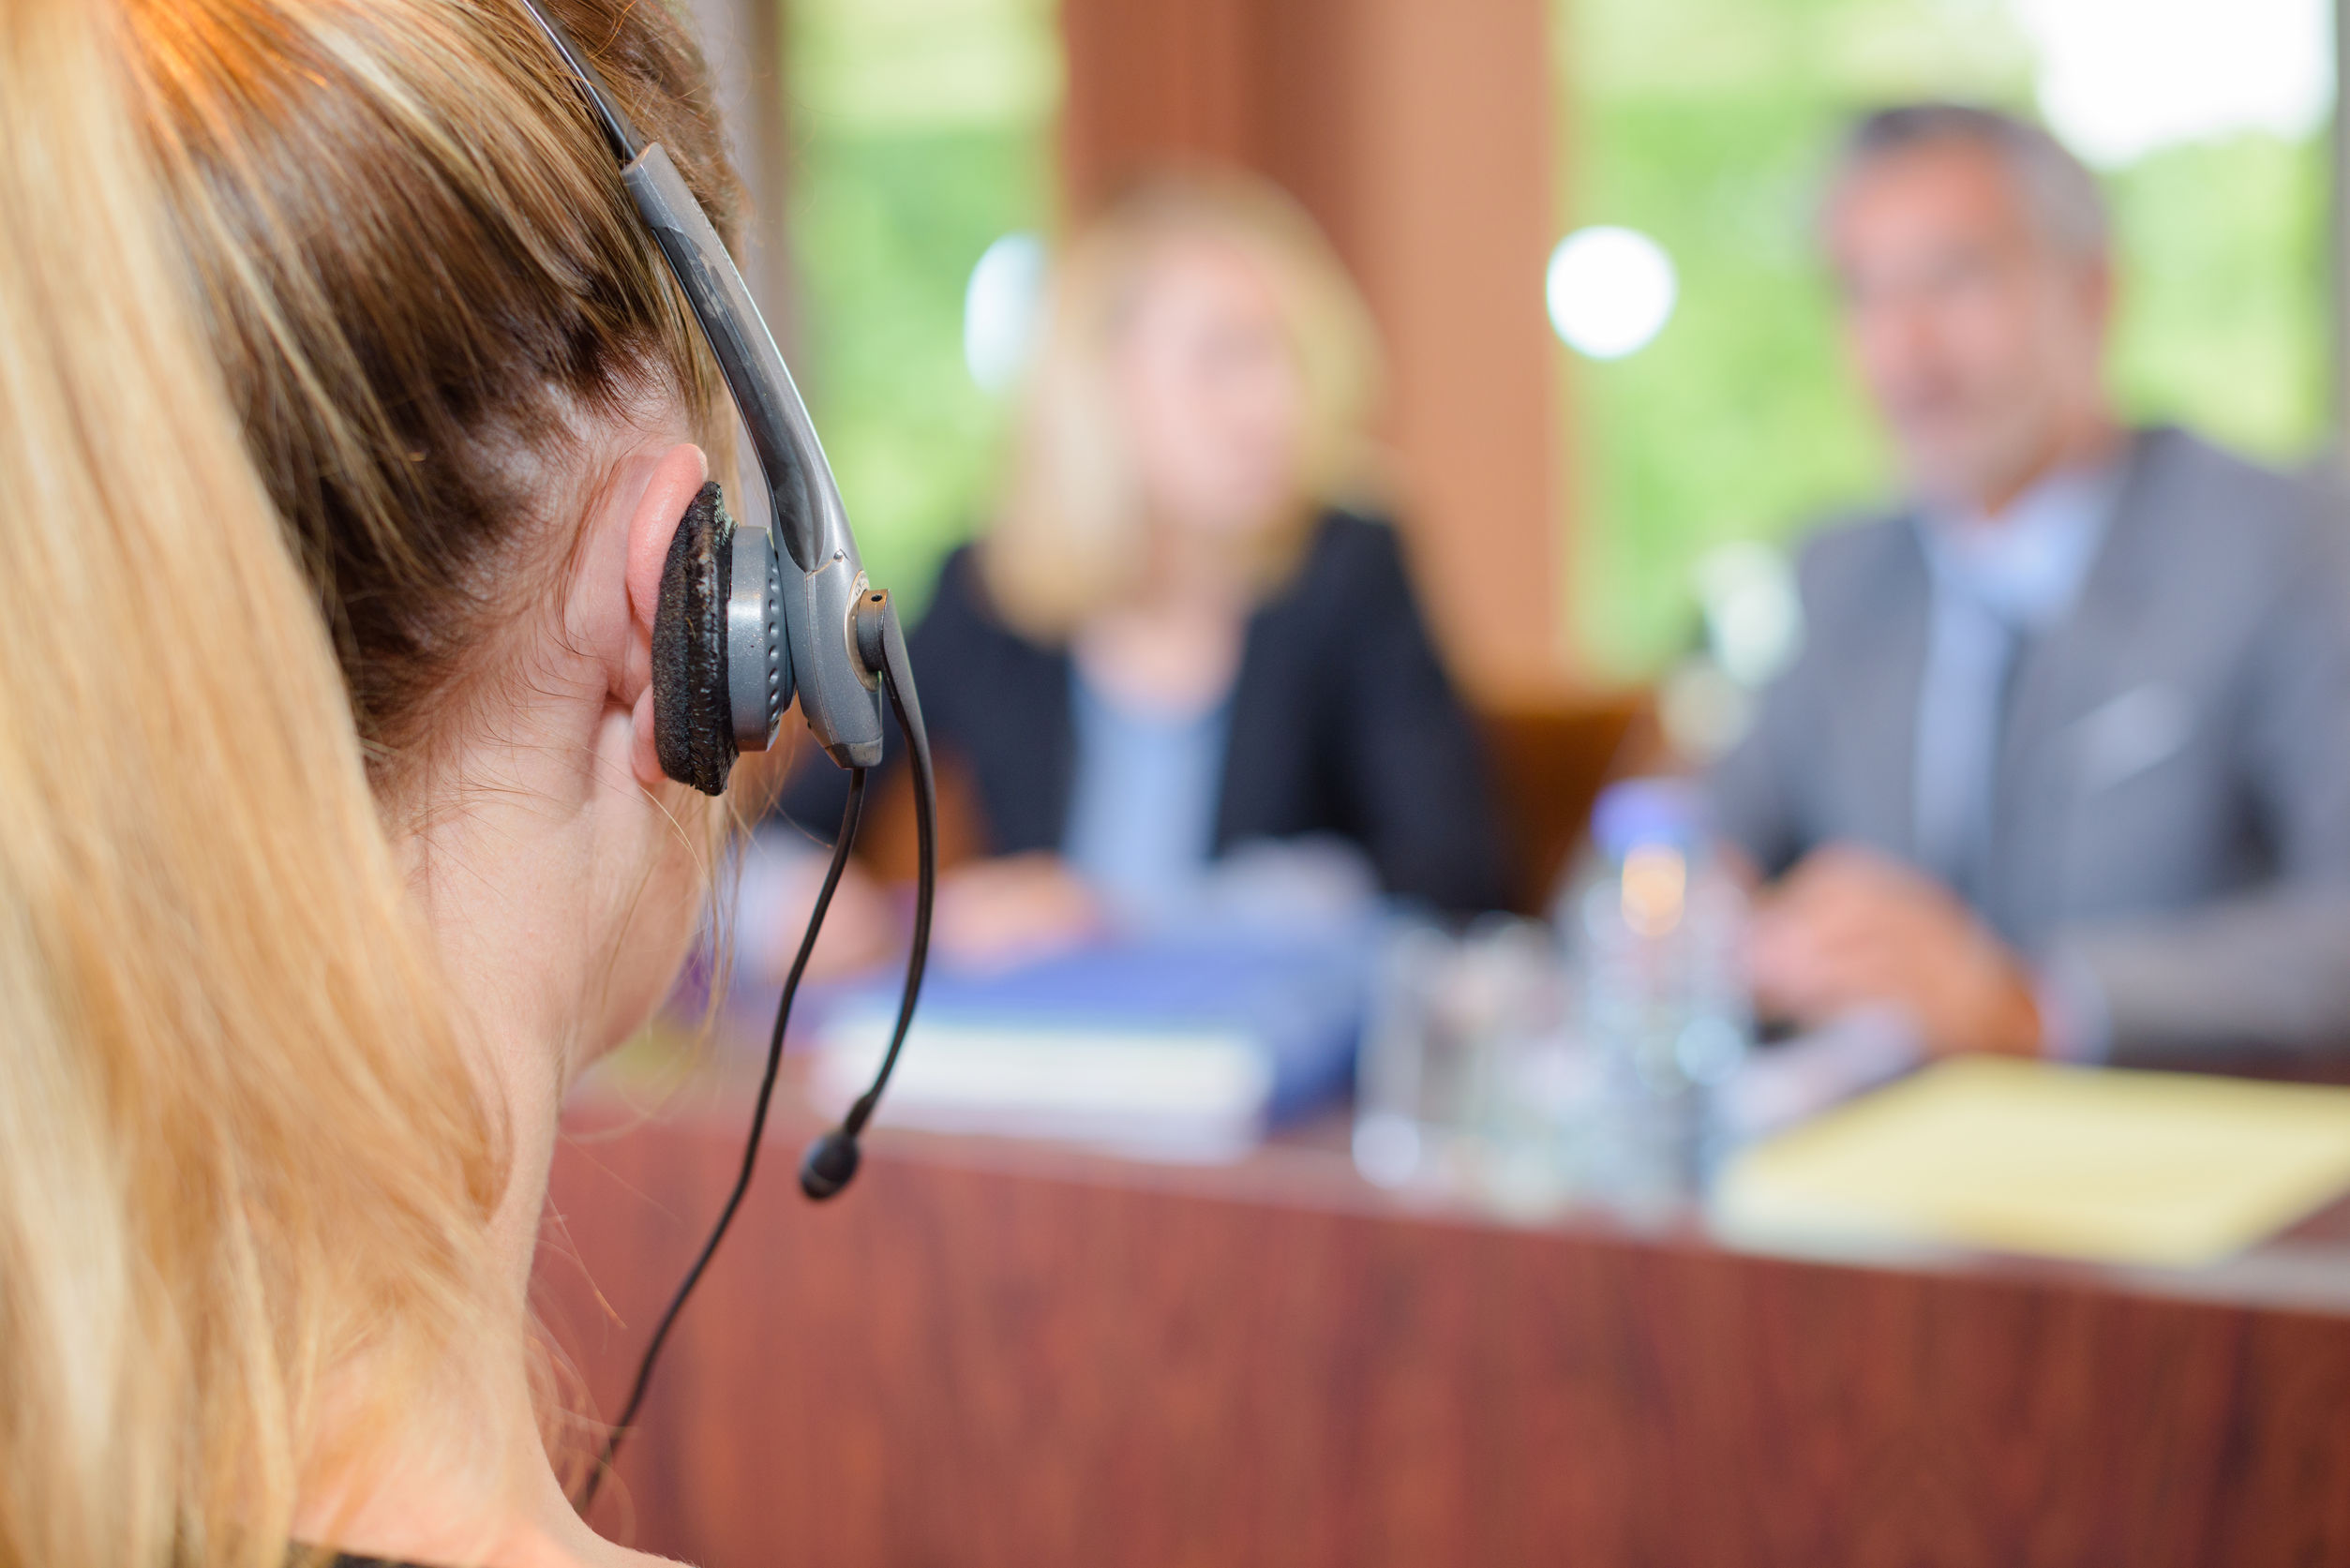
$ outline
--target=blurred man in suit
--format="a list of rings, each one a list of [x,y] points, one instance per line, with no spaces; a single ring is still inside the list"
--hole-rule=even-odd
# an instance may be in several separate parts
[[[1855,127],[1829,192],[1822,221],[1851,358],[1897,449],[1909,496],[1892,515],[1818,536],[1800,564],[1807,643],[1712,783],[1722,828],[1765,878],[1751,951],[1764,1010],[1804,1023],[1874,1003],[1907,1008],[1932,1048],[2148,1061],[2262,1044],[2303,1049],[2350,1043],[2350,573],[2324,494],[2173,429],[2125,430],[2102,377],[2114,288],[2105,213],[2092,175],[2037,127],[1977,109],[1930,104],[1884,112]]]

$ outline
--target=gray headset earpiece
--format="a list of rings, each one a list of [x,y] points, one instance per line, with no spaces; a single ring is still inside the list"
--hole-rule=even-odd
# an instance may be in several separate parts
[[[780,571],[771,534],[766,530],[739,527],[727,511],[719,484],[706,483],[681,518],[665,563],[651,641],[655,748],[666,774],[712,796],[723,793],[738,753],[769,749],[794,692],[783,621]]]

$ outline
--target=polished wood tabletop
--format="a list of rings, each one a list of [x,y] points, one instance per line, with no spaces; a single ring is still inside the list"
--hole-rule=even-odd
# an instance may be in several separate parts
[[[1034,1144],[876,1130],[853,1189],[825,1207],[800,1198],[792,1170],[813,1121],[784,1112],[737,1228],[684,1319],[596,1520],[631,1544],[702,1564],[936,1565],[1828,1564],[2308,1564],[2350,1562],[2350,1212],[2335,1211],[2244,1257],[2202,1272],[2118,1271],[1925,1251],[1810,1255],[1729,1245],[1689,1224],[1635,1232],[1580,1215],[1514,1220],[1464,1202],[1402,1199],[1358,1181],[1338,1137],[1310,1129],[1232,1165],[1174,1168]],[[677,1100],[651,1117],[589,1096],[567,1118],[539,1272],[541,1315],[601,1411],[617,1411],[637,1351],[732,1178],[748,1104],[731,1094]]]

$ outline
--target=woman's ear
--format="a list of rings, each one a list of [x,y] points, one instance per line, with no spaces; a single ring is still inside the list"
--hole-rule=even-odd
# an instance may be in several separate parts
[[[625,579],[629,619],[623,690],[632,703],[631,769],[639,783],[651,788],[665,778],[655,744],[653,701],[651,675],[651,644],[666,561],[680,522],[708,478],[708,458],[699,447],[681,442],[651,457],[640,492],[631,506],[626,524]]]
[[[633,632],[649,645],[660,594],[662,575],[673,537],[681,518],[708,479],[708,461],[700,447],[681,442],[654,457],[641,494],[630,513],[627,525],[626,576]]]

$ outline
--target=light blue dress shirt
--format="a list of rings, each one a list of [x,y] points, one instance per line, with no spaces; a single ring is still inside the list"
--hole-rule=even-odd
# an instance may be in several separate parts
[[[1919,514],[1919,531],[1932,583],[1932,623],[1917,712],[1913,807],[1915,841],[1923,864],[1974,903],[1984,892],[2005,706],[2023,643],[2058,626],[2075,605],[2118,497],[2119,470],[2108,466],[2058,471],[2028,490],[1998,516],[1928,510]],[[2094,1017],[2101,1009],[2060,977],[2043,977],[2043,1014],[2051,1023],[2051,1050],[2072,1057],[2101,1054]]]
[[[1074,771],[1062,855],[1122,921],[1142,927],[1163,926],[1196,901],[1211,859],[1230,728],[1231,698],[1197,714],[1167,714],[1118,705],[1089,684],[1072,664],[1071,689]]]

